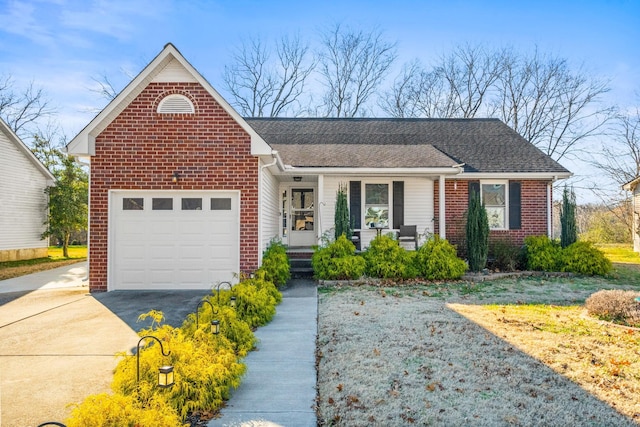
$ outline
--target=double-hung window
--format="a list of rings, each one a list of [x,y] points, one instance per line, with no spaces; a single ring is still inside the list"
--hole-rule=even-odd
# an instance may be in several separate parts
[[[389,227],[389,184],[366,183],[365,186],[365,225],[371,227]]]
[[[490,229],[508,229],[508,214],[507,210],[508,202],[507,198],[508,194],[506,182],[499,182],[481,181],[481,199],[485,206],[487,214]]]

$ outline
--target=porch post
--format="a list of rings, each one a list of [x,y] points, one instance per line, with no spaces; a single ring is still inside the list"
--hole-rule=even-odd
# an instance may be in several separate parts
[[[439,229],[438,233],[441,239],[446,239],[446,230],[445,207],[445,176],[442,174],[439,178]]]
[[[324,190],[324,175],[318,175],[317,194],[317,217],[316,236],[316,240],[315,244],[319,243],[323,232],[322,213],[325,205]]]

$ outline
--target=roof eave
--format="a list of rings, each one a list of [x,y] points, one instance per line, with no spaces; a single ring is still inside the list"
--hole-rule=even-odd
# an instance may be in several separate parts
[[[0,119],[0,129],[15,146],[21,151],[46,179],[49,186],[55,182],[55,178],[52,174],[33,153],[7,124],[4,120]]]
[[[347,175],[457,175],[462,173],[461,167],[456,166],[444,167],[438,167],[428,168],[430,167],[418,168],[401,167],[393,168],[375,168],[337,167],[294,167],[286,164],[284,174],[309,175],[330,174]]]
[[[556,181],[554,180],[568,179],[574,175],[570,172],[552,172],[554,171],[545,172],[470,172],[466,171],[464,175],[468,179],[521,179],[544,180],[549,180]]]
[[[628,191],[634,191],[634,190],[640,183],[640,177],[635,178],[635,179],[623,184],[622,189]]]

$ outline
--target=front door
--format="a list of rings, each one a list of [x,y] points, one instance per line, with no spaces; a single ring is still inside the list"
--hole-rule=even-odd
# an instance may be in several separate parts
[[[288,243],[290,247],[299,246],[308,247],[316,244],[315,217],[315,192],[313,188],[291,188],[290,191],[289,215],[290,221],[288,221]]]

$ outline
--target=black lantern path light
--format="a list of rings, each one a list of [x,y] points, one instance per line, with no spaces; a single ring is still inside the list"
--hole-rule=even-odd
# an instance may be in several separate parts
[[[173,366],[163,366],[159,368],[158,379],[158,387],[165,388],[171,387],[174,383],[174,377]],[[136,353],[137,357],[137,381],[139,384],[140,378],[140,345],[142,341],[148,338],[156,340],[159,343],[162,355],[166,357],[172,353],[170,351],[165,354],[163,346],[161,341],[155,336],[147,335],[140,339],[137,345],[137,349]]]
[[[199,308],[205,303],[209,304],[210,307],[214,316],[218,314],[218,311],[214,307],[209,300],[203,300],[198,303],[196,310],[196,331],[199,326]],[[220,321],[214,318],[211,322],[211,331],[213,335],[218,335],[220,330]]]
[[[224,285],[228,286],[230,291],[233,293],[233,288],[230,282],[228,282],[224,281],[217,284],[216,288],[217,294],[217,298],[218,306],[220,306],[220,288],[223,284]],[[236,296],[232,295],[229,302],[230,307],[235,309],[236,305]]]
[[[65,427],[67,426],[63,424],[58,422],[46,422],[41,424],[40,423],[37,427],[55,426],[58,427]]]

